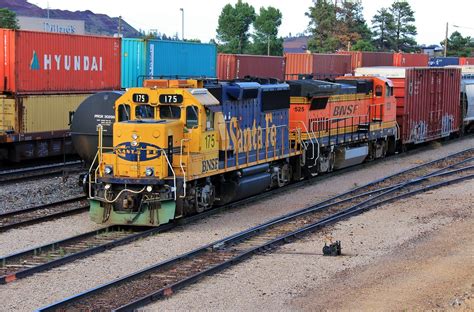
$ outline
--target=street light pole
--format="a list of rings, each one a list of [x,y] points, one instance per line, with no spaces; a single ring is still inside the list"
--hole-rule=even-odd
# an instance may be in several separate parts
[[[180,8],[180,10],[182,14],[182,39],[184,42],[184,8]]]
[[[447,51],[448,39],[448,26],[449,26],[447,22],[446,25],[446,31],[444,45],[444,57],[448,56],[447,55]]]

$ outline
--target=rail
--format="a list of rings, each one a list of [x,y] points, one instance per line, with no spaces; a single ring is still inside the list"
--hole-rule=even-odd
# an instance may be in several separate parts
[[[474,178],[474,165],[460,166],[473,161],[472,149],[456,156],[444,158],[415,167],[417,170],[410,169],[375,182],[347,193],[343,198],[339,195],[324,202],[278,218],[194,250],[98,287],[43,308],[39,311],[72,310],[104,310],[127,311],[141,307],[148,303],[171,295],[180,289],[197,281],[201,278],[221,271],[246,259],[259,252],[271,250],[294,239],[300,238],[304,234],[312,232],[325,226],[391,202],[430,190]],[[425,172],[429,163],[430,172]],[[122,294],[118,298],[117,293]]]

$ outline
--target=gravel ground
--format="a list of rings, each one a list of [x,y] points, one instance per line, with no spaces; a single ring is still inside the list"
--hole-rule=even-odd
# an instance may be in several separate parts
[[[206,278],[201,283],[193,285],[164,301],[149,305],[144,311],[172,310],[191,311],[348,311],[413,310],[444,309],[456,305],[463,306],[463,297],[470,298],[474,279],[473,249],[474,219],[472,204],[474,193],[474,180],[467,183],[435,191],[380,208],[337,224],[321,233],[315,233],[300,241],[286,245],[273,253],[255,257],[216,276]],[[334,258],[322,256],[321,248],[329,237],[342,241],[343,257]]]
[[[14,211],[49,203],[58,201],[64,199],[75,197],[83,194],[82,189],[78,185],[78,175],[73,175],[64,181],[62,177],[57,177],[5,184],[0,187],[0,213]]]
[[[120,247],[16,282],[2,287],[3,307],[7,310],[15,310],[28,311],[83,291],[108,281],[125,275],[160,261],[182,253],[206,243],[219,239],[292,210],[299,209],[338,193],[408,167],[470,147],[474,147],[474,139],[471,138],[444,146],[433,145],[430,150],[366,166],[356,172],[351,172],[338,176],[329,176],[324,181],[291,192],[291,196],[284,194],[197,222],[167,233],[135,242],[129,245]],[[49,222],[32,230],[13,230],[0,235],[3,243],[10,241],[28,241],[30,246],[47,243],[44,238],[51,234],[51,241],[57,240],[59,236],[68,236],[63,233],[71,229],[71,224],[83,229],[90,227],[90,223],[85,216],[79,215],[75,221],[67,222],[63,219]],[[8,254],[15,250],[15,244],[9,244],[10,250],[2,253]],[[313,252],[320,252],[320,245]],[[3,235],[9,235],[9,238],[3,239]],[[24,249],[23,245],[16,249]],[[229,298],[234,296],[229,292]],[[249,271],[250,275],[255,274]]]

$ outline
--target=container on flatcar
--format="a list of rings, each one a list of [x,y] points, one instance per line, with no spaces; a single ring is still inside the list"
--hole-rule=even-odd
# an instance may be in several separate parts
[[[328,78],[331,79],[351,73],[351,55],[333,54],[319,54],[297,53],[285,53],[286,63],[286,79],[298,79],[298,75],[311,75],[316,79],[324,79]]]
[[[145,40],[141,39],[129,38],[123,38],[122,41],[121,72],[121,87],[124,88],[136,87],[141,86],[139,83],[143,78],[146,74],[147,69],[146,62],[146,44]]]
[[[352,60],[351,62],[353,70],[360,67],[385,66],[393,66],[394,58],[393,53],[385,52],[376,52],[354,51],[339,51],[338,54],[351,55]]]
[[[87,98],[90,94],[35,95],[34,95],[0,95],[0,104],[2,108],[0,111],[0,159],[9,159],[15,161],[50,156],[61,155],[65,152],[72,152],[72,148],[70,142],[65,142],[65,139],[68,135],[69,124],[73,116],[74,112],[81,102]]]
[[[360,68],[355,71],[355,75],[368,76],[381,76],[389,78],[394,83],[394,94],[397,100],[397,121],[401,130],[401,144],[420,143],[448,136],[453,133],[460,132],[460,100],[461,70],[457,68],[415,68],[383,67],[381,68]]]
[[[432,57],[429,62],[429,66],[432,67],[441,67],[453,65],[459,65],[460,59],[457,57]]]
[[[120,89],[120,49],[121,43],[119,38],[113,38],[50,33],[29,31],[0,29],[3,47],[0,56],[0,76],[2,80],[0,87],[0,92],[35,94],[73,92],[77,93],[104,90]]]
[[[459,60],[459,65],[463,66],[466,65],[474,65],[474,57],[460,57]]]
[[[206,44],[190,42],[157,40],[148,40],[146,45],[147,57],[147,68],[146,73],[149,78],[170,78],[183,77],[187,78],[194,77],[216,77],[216,70],[217,48],[215,44]],[[139,84],[140,86],[144,83],[140,80]]]
[[[276,56],[247,55],[241,54],[223,54],[219,53],[217,63],[217,77],[221,80],[228,80],[241,79],[247,76],[257,77],[274,78],[280,80],[284,80],[285,66],[285,61],[284,57]]]
[[[417,54],[411,53],[394,53],[393,56],[394,57],[393,62],[393,66],[404,67],[424,67],[428,66],[429,59],[429,55],[427,54],[415,53]]]

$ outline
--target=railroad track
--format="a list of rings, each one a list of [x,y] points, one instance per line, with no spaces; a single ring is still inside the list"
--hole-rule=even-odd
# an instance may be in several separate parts
[[[345,193],[310,207],[274,219],[245,231],[194,250],[185,254],[70,298],[41,309],[41,311],[70,310],[109,310],[128,311],[142,306],[150,302],[172,294],[179,289],[205,276],[216,273],[257,253],[273,249],[278,246],[315,230],[381,205],[436,188],[474,178],[474,149],[466,151],[395,174]]]
[[[29,208],[0,214],[0,232],[15,228],[34,224],[61,217],[75,214],[86,211],[89,207],[86,196],[79,196],[73,198]]]
[[[0,184],[10,183],[23,181],[29,179],[35,179],[54,176],[62,175],[69,172],[74,171],[80,171],[82,168],[82,161],[69,161],[71,162],[58,163],[26,168],[7,170],[0,171]]]
[[[60,265],[101,252],[107,249],[126,244],[141,238],[168,231],[177,226],[193,222],[200,219],[206,218],[213,214],[265,198],[280,192],[300,187],[308,181],[302,181],[291,185],[285,189],[278,189],[249,198],[212,210],[168,224],[159,227],[144,230],[125,226],[112,226],[66,239],[0,258],[0,284],[14,281],[51,268]],[[352,196],[365,190],[376,187],[381,183],[390,183],[391,179],[403,180],[399,175],[409,178],[435,171],[445,170],[454,164],[470,161],[470,157],[474,157],[474,150],[459,153],[452,155],[448,158],[444,158],[425,164],[420,165],[416,167],[353,190],[333,198],[334,199]]]

